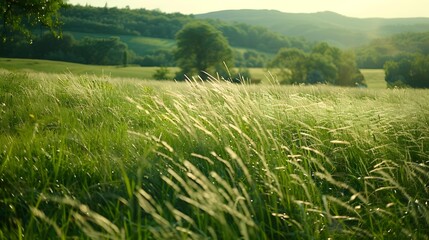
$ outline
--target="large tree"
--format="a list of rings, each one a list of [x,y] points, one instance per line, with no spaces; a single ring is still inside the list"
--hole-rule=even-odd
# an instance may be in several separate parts
[[[207,23],[199,21],[195,21],[187,24],[176,34],[177,46],[177,50],[175,54],[177,64],[181,69],[181,73],[178,74],[177,78],[182,78],[185,74],[189,77],[197,75],[206,78],[208,74],[214,74],[225,71],[224,63],[228,66],[232,66],[232,51],[226,38],[222,34],[222,33]]]
[[[31,32],[29,28],[36,26],[41,26],[46,27],[52,31],[55,35],[59,35],[59,28],[60,24],[58,10],[65,5],[66,0],[0,0],[0,12],[2,19],[0,26],[1,33],[3,41],[10,39],[13,33],[18,32],[25,34],[26,36],[30,36]]]

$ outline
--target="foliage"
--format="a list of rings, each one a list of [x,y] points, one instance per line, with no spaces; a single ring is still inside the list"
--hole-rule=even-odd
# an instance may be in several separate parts
[[[363,47],[358,48],[356,51],[358,66],[361,68],[365,68],[378,69],[382,68],[387,61],[393,61],[398,62],[402,59],[411,57],[417,53],[425,55],[429,55],[429,32],[413,33],[407,32],[409,33],[402,33],[389,37],[382,38],[374,40],[369,44]]]
[[[265,67],[266,63],[268,62],[269,56],[269,55],[258,51],[252,50],[238,51],[240,50],[234,50],[234,56],[235,66],[240,67],[256,68],[260,68]]]
[[[168,69],[168,68],[165,67],[161,67],[157,69],[153,75],[153,78],[156,80],[164,80],[169,79],[169,73],[170,73]]]
[[[124,65],[124,52],[127,52],[127,59],[129,58],[128,53],[128,46],[117,37],[103,38],[94,38],[86,37],[79,41],[77,41],[71,34],[63,34],[62,38],[58,38],[47,33],[38,38],[34,38],[33,43],[34,44],[28,45],[23,38],[19,41],[10,42],[0,46],[1,51],[3,56],[8,57],[17,57],[32,58],[67,61],[79,63],[105,65]],[[12,51],[8,49],[13,49]]]
[[[394,87],[402,87],[407,86],[417,88],[429,88],[429,55],[423,56],[425,55],[418,54],[411,57],[402,58],[400,61],[390,61],[386,62],[384,66],[385,72],[385,79],[389,86]]]
[[[60,31],[59,26],[60,26],[59,13],[60,8],[64,6],[64,0],[52,0],[48,1],[44,0],[0,0],[0,8],[2,20],[0,27],[1,33],[3,38],[3,42],[14,38],[13,34],[17,32],[22,33],[28,37],[31,35],[31,31],[28,25],[32,27],[37,26],[41,26],[49,28],[53,32],[55,36],[58,36]]]
[[[0,82],[0,238],[9,239],[208,239],[425,239],[429,237],[428,174],[429,138],[428,107],[429,95],[426,90],[404,89],[375,91],[325,86],[257,86],[239,85],[222,82],[197,82],[177,83],[114,80],[104,77],[30,73],[23,74],[0,71]]]
[[[271,63],[269,67],[281,69],[279,74],[282,78],[282,83],[293,84],[309,84],[324,83],[342,86],[365,86],[364,78],[357,67],[354,55],[349,52],[343,52],[338,48],[332,47],[325,43],[321,43],[314,46],[311,52],[307,54],[300,50],[296,49],[281,49]]]
[[[69,31],[91,33],[99,33],[120,35],[125,34],[138,35],[159,38],[174,39],[176,33],[188,22],[193,19],[192,16],[185,15],[178,13],[168,14],[157,11],[152,11],[144,9],[120,9],[116,8],[83,6],[72,6],[61,11],[62,16],[64,23],[64,29]]]
[[[203,22],[191,22],[185,26],[178,32],[176,37],[177,41],[177,49],[175,56],[177,63],[181,70],[177,77],[178,79],[182,79],[184,75],[191,77],[197,75],[206,78],[206,74],[214,75],[232,64],[232,51],[226,39],[221,32],[217,30],[212,26]]]
[[[146,54],[145,56],[141,57],[136,57],[132,62],[141,66],[173,66],[177,65],[175,63],[173,51],[167,50],[157,50],[159,51],[155,51],[151,54]]]

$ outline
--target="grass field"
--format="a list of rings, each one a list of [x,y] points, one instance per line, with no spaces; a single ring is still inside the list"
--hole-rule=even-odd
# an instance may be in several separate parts
[[[0,239],[383,239],[429,239],[429,90],[395,89],[358,89],[323,86],[238,85],[219,82],[199,82],[144,81],[88,75],[54,74],[0,70]]]
[[[385,79],[384,81],[385,75],[384,70],[382,69],[363,69],[361,71],[365,78],[365,80],[368,86],[368,88],[375,89],[385,89],[387,86]]]
[[[34,72],[55,73],[59,74],[70,73],[77,75],[93,75],[101,77],[102,76],[114,78],[132,78],[146,80],[153,79],[153,75],[158,68],[159,67],[147,67],[131,66],[127,67],[117,66],[108,66],[88,65],[73,63],[47,60],[25,59],[0,58],[0,67],[11,71],[22,72]],[[171,76],[173,78],[174,72],[178,71],[178,68],[170,68]]]
[[[156,67],[143,67],[131,66],[127,67],[111,66],[103,66],[87,65],[64,62],[52,61],[47,60],[25,59],[0,58],[0,67],[8,70],[21,72],[23,71],[30,72],[34,71],[38,72],[53,73],[70,73],[78,75],[87,74],[99,76],[106,76],[114,78],[131,78],[147,80],[153,79],[153,75],[158,68]],[[366,69],[362,70],[369,88],[378,89],[382,89],[386,88],[386,83],[384,79],[384,71],[380,69]],[[264,83],[271,83],[275,81],[275,73],[272,73],[268,70],[260,68],[250,68],[249,71],[253,79],[261,80]],[[179,68],[169,68],[171,80]]]

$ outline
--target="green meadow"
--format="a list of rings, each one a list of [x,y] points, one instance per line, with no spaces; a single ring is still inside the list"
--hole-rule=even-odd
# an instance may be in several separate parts
[[[0,67],[15,72],[33,72],[58,73],[58,74],[71,73],[77,75],[93,75],[101,77],[105,76],[115,78],[130,78],[146,80],[153,79],[153,75],[159,67],[148,67],[130,66],[126,67],[120,66],[105,66],[89,65],[65,62],[45,60],[31,59],[0,58]],[[361,70],[364,75],[369,88],[380,89],[386,88],[386,83],[384,79],[384,71],[380,69],[364,69]],[[261,68],[249,68],[249,71],[253,79],[259,80],[263,83],[270,84],[277,81],[276,72]],[[172,80],[175,74],[179,69],[175,67],[168,68],[169,72],[170,80]]]
[[[0,67],[15,72],[25,72],[29,73],[34,72],[65,74],[69,73],[77,75],[92,75],[101,77],[124,78],[132,78],[146,80],[152,79],[157,67],[146,67],[130,66],[126,67],[120,66],[107,66],[89,65],[66,62],[45,60],[31,59],[0,58]],[[178,68],[170,68],[170,72],[178,71]]]
[[[17,60],[1,59],[1,66],[10,70],[0,69],[0,239],[429,239],[429,90],[399,89],[371,89],[343,88],[323,85],[311,86],[281,86],[276,84],[238,85],[215,80],[206,82],[143,81],[114,74],[114,66],[97,76],[101,68],[84,70],[82,65],[43,65],[44,61],[34,61],[30,71],[23,71]]]

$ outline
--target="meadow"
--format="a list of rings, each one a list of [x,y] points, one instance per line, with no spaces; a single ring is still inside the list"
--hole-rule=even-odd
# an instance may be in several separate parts
[[[65,62],[57,61],[30,59],[0,58],[0,67],[11,71],[20,72],[34,72],[57,73],[61,74],[66,73],[71,73],[77,75],[93,75],[101,77],[122,78],[131,78],[145,80],[153,79],[153,75],[157,71],[158,67],[150,67],[130,66],[126,67],[120,66],[105,66],[89,65]],[[386,88],[386,83],[384,79],[384,71],[381,69],[361,69],[362,72],[365,77],[368,87],[374,89],[382,89]],[[252,77],[252,79],[259,80],[263,83],[270,84],[276,81],[275,72],[261,68],[249,68],[248,70]],[[168,76],[171,81],[174,77],[175,73],[180,70],[176,67],[168,67],[169,72]]]
[[[397,89],[359,89],[328,86],[280,86],[275,84],[241,85],[218,81],[200,82],[145,81],[127,78],[113,78],[106,74],[98,76],[89,74],[23,72],[2,69],[0,76],[0,239],[429,239],[429,90]]]

